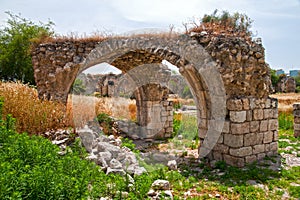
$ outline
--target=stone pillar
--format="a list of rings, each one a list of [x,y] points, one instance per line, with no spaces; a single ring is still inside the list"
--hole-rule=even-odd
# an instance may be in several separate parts
[[[137,121],[140,126],[144,127],[147,133],[147,138],[168,138],[172,136],[173,128],[173,102],[167,100],[167,95],[168,91],[164,88],[159,85],[155,84],[151,84],[140,87],[135,94],[136,98],[137,114]]]
[[[214,160],[218,161],[223,160],[230,165],[239,167],[243,167],[248,163],[263,159],[266,156],[276,155],[278,150],[278,118],[277,99],[269,98],[265,99],[249,98],[235,98],[227,100],[227,110],[228,112],[221,136],[211,152],[208,156],[209,160]]]
[[[295,103],[294,105],[293,103],[293,107],[294,123],[294,137],[300,137],[300,103]]]

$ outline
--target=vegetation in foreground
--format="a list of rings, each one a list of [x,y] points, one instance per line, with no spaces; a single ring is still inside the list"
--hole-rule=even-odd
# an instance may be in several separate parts
[[[147,199],[147,194],[153,181],[159,179],[165,179],[170,181],[171,186],[174,199],[210,199],[219,196],[224,199],[281,199],[282,195],[287,193],[293,198],[299,198],[300,171],[300,167],[294,167],[290,169],[283,169],[277,172],[256,164],[250,165],[243,169],[228,166],[222,162],[217,163],[215,170],[200,163],[196,166],[181,165],[179,171],[170,171],[164,167],[158,168],[142,175],[134,177],[134,183],[119,175],[105,175],[101,169],[93,163],[84,159],[86,153],[84,149],[80,147],[78,141],[68,148],[67,154],[63,155],[59,155],[59,148],[46,139],[39,136],[29,136],[24,133],[19,135],[14,129],[14,119],[9,115],[5,120],[1,120],[0,135],[0,156],[1,164],[0,171],[1,175],[0,194],[0,199],[81,199],[105,197],[109,197],[115,199]],[[294,143],[294,148],[300,150],[300,143],[299,139],[292,138],[291,130],[280,129],[280,138],[291,139]],[[287,145],[285,140],[279,142],[280,148]],[[249,181],[254,180],[259,185],[251,185]],[[275,158],[268,158],[269,162],[274,162]],[[127,143],[134,147],[132,143],[125,141]]]

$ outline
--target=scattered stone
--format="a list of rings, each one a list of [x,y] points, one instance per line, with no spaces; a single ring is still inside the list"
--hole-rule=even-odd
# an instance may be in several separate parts
[[[146,194],[151,197],[158,195],[156,194],[158,193],[154,191],[156,190],[150,189],[148,193]]]
[[[77,130],[77,132],[80,138],[82,143],[86,149],[89,153],[92,152],[93,144],[95,140],[96,137],[95,136],[94,132],[87,126],[86,126],[82,129]]]
[[[178,140],[182,140],[183,138],[183,134],[182,136],[181,134],[177,136]]]
[[[114,169],[122,169],[122,165],[118,160],[114,159],[112,159],[109,164],[109,168],[110,167]]]
[[[170,160],[172,161],[168,161],[167,166],[168,166],[170,170],[177,170],[177,164],[176,160]]]
[[[168,190],[170,189],[170,185],[169,181],[165,180],[157,180],[153,182],[151,188],[155,190]]]

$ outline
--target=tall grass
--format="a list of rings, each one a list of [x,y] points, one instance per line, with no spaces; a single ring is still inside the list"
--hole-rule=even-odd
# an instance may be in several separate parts
[[[0,97],[2,97],[4,101],[3,116],[10,114],[17,119],[16,128],[18,132],[27,132],[31,134],[39,134],[51,130],[56,130],[61,128],[74,127],[79,127],[84,126],[87,122],[95,119],[95,117],[101,113],[105,113],[117,118],[135,120],[136,110],[135,101],[133,100],[122,98],[98,98],[90,96],[85,96],[69,95],[67,105],[53,101],[41,100],[38,97],[37,90],[34,88],[24,84],[7,82],[0,82]]]
[[[279,129],[286,130],[293,129],[293,114],[292,114],[288,112],[281,112],[278,117]]]
[[[20,83],[6,83],[0,82],[0,96],[4,99],[3,116],[10,114],[17,120],[16,128],[18,132],[41,133],[51,129],[56,129],[68,126],[73,126],[68,116],[66,111],[67,109],[65,105],[56,102],[48,101],[43,101],[39,99],[37,93],[36,89]]]

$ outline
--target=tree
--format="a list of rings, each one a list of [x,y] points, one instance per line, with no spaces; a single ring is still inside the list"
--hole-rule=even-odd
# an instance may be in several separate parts
[[[280,77],[276,74],[276,70],[272,69],[271,70],[271,79],[272,85],[275,89],[277,86],[278,81],[279,83]]]
[[[32,63],[30,52],[30,48],[35,38],[49,37],[54,34],[52,27],[55,24],[49,20],[46,24],[41,22],[37,24],[24,18],[19,15],[15,15],[9,12],[5,12],[9,17],[6,26],[0,29],[0,78],[3,80],[7,80],[14,81],[19,80],[25,83],[35,84]]]

